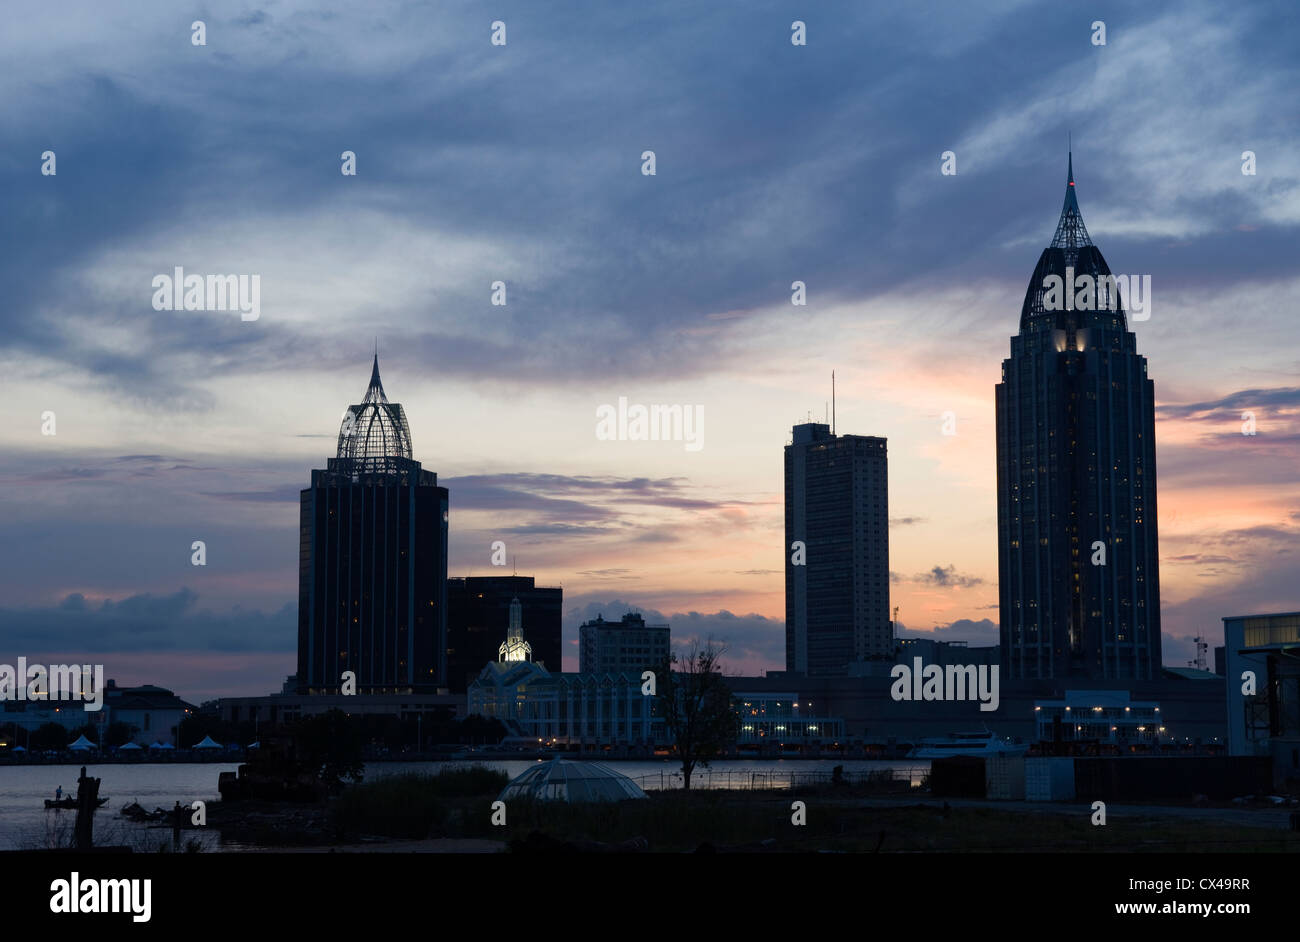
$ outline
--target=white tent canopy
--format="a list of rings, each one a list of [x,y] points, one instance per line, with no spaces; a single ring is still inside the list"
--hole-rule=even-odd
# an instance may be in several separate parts
[[[75,742],[69,744],[68,748],[75,750],[84,750],[97,748],[95,744],[87,739],[83,733]]]
[[[191,748],[202,749],[219,749],[224,748],[221,744],[216,742],[209,736],[205,736],[203,740]]]
[[[140,750],[143,748],[138,744],[130,741],[118,747],[120,751],[131,750]]]

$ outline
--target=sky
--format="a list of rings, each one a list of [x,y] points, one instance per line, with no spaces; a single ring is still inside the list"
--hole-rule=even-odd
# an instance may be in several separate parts
[[[564,589],[565,669],[576,669],[577,624],[635,609],[671,623],[675,644],[706,637],[725,643],[729,673],[783,668],[783,452],[792,424],[824,416],[835,370],[837,431],[888,437],[891,599],[905,632],[987,644],[998,640],[994,394],[1029,277],[1061,211],[1069,147],[1087,229],[1115,272],[1151,275],[1151,318],[1131,324],[1155,385],[1164,662],[1185,667],[1198,634],[1221,644],[1223,616],[1300,609],[1296,577],[1300,540],[1300,148],[1300,16],[1294,3],[822,3],[481,4],[236,2],[15,4],[0,35],[0,275],[8,293],[0,312],[0,659],[101,662],[118,683],[159,683],[192,700],[273,692],[295,668],[299,491],[333,453],[343,410],[363,397],[376,344],[385,390],[408,414],[416,457],[450,489],[450,575],[488,574],[498,539],[519,572]],[[155,310],[153,279],[179,267],[189,273],[258,275],[261,297],[255,321],[234,310]],[[597,410],[620,401],[696,408],[702,445],[600,438]],[[194,540],[206,544],[206,566],[191,565]],[[792,305],[793,282],[805,283],[807,304]],[[805,23],[806,45],[791,44],[794,21]]]

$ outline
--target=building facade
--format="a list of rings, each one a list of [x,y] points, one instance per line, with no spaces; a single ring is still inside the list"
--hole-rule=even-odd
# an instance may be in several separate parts
[[[1036,701],[1034,707],[1038,741],[1043,743],[1098,744],[1118,747],[1122,749],[1142,749],[1156,747],[1175,738],[1165,726],[1158,701],[1132,700],[1127,690],[1079,691],[1067,690],[1062,698]]]
[[[311,486],[301,492],[298,682],[301,693],[338,693],[350,671],[358,694],[434,693],[446,687],[447,490],[437,485],[437,476],[413,460],[409,428],[401,405],[386,400],[375,357],[370,383],[362,403],[349,407],[340,430],[336,457],[328,460],[326,469],[312,471]]]
[[[1071,159],[1064,205],[1052,243],[1041,253],[1023,302],[1019,327],[996,389],[1000,623],[1003,670],[1010,679],[1158,679],[1161,650],[1157,539],[1154,390],[1108,265],[1088,235],[1078,208]]]
[[[176,747],[191,746],[195,743],[180,741],[180,726],[185,718],[197,712],[197,707],[180,699],[173,691],[153,685],[119,687],[111,678],[105,685],[102,709],[88,712],[81,704],[40,701],[6,701],[0,711],[0,726],[11,723],[29,733],[49,723],[55,723],[73,731],[90,723],[98,729],[98,740],[102,743],[109,726],[118,722],[134,728],[127,742],[134,742],[144,747],[157,743]]]
[[[552,673],[531,659],[522,624],[513,621],[496,659],[485,666],[467,690],[468,713],[499,719],[509,730],[509,739],[553,747],[601,748],[607,746],[627,746],[650,750],[665,739],[663,719],[654,715],[653,696],[643,694],[640,671],[609,671],[598,673]]]
[[[521,620],[526,626],[533,659],[554,670],[562,668],[562,588],[537,586],[533,577],[515,576],[486,576],[482,577],[452,578],[447,581],[447,652],[448,686],[452,692],[464,692],[486,663],[494,659],[508,626],[512,602],[517,599],[521,607]]]
[[[735,704],[740,720],[737,744],[741,746],[752,745],[816,744],[837,745],[846,739],[844,719],[838,717],[820,716],[813,712],[811,704],[805,703],[802,709],[799,694],[792,692],[740,692],[733,693]]]
[[[889,602],[887,452],[885,438],[850,435],[836,436],[826,424],[810,423],[793,427],[793,441],[785,449],[786,670],[807,676],[849,674],[852,665],[895,657]]]
[[[642,671],[659,671],[668,660],[670,651],[670,627],[666,625],[647,625],[643,616],[635,613],[626,613],[619,622],[605,621],[602,615],[581,625],[579,629],[579,674],[601,674],[628,673],[636,676],[638,685]]]
[[[1290,778],[1300,779],[1300,612],[1224,617],[1228,731],[1228,750],[1231,755],[1273,755],[1275,777],[1280,781]]]

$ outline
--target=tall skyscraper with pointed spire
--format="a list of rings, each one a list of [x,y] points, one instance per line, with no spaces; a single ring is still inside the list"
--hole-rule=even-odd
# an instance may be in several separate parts
[[[1043,250],[1025,294],[1019,324],[996,391],[1000,623],[1003,676],[1027,679],[1158,679],[1161,665],[1160,603],[1157,546],[1154,389],[1106,261],[1089,236],[1078,207],[1071,154],[1063,209],[1051,244]]]
[[[381,383],[376,354],[369,385],[362,402],[347,409],[339,432],[336,457],[327,460],[327,468],[312,471],[311,486],[300,493],[300,572],[298,682],[302,693],[339,693],[345,671],[354,673],[356,693],[434,693],[446,684],[446,627],[448,492],[413,457],[409,427],[402,405],[388,402]]]

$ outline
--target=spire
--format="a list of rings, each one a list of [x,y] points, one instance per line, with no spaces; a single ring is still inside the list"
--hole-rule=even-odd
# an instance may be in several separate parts
[[[510,662],[531,660],[532,649],[529,643],[524,640],[521,619],[521,604],[517,597],[512,600],[509,609],[509,623],[506,641],[499,648],[499,662]]]
[[[1079,247],[1093,245],[1082,219],[1077,199],[1072,166],[1072,151],[1068,158],[1067,185],[1061,215],[1050,247],[1065,249],[1067,263],[1072,264],[1077,256]]]
[[[378,402],[386,403],[387,401],[380,378],[376,351],[374,358],[372,369],[372,373],[369,384],[363,403]]]
[[[409,427],[402,405],[388,401],[382,385],[376,354],[372,364],[372,371],[368,387],[361,403],[350,406],[344,416],[339,435],[337,458],[349,460],[348,473],[386,474],[391,473],[405,473],[412,470],[400,463],[413,461]]]

